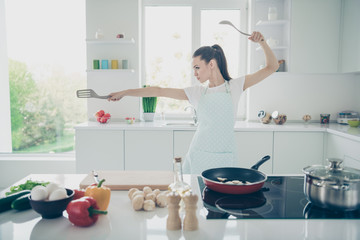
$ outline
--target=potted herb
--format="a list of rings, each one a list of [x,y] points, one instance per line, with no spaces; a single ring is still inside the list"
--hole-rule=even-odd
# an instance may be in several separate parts
[[[142,100],[143,113],[143,117],[146,122],[150,122],[153,121],[155,113],[157,102],[157,97],[143,97]],[[149,85],[145,85],[142,87],[149,87]]]

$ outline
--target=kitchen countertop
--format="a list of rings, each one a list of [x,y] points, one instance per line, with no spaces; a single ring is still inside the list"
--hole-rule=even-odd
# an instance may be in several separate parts
[[[98,221],[91,227],[83,228],[72,226],[68,220],[66,211],[62,217],[54,219],[42,219],[37,213],[30,209],[22,212],[11,210],[0,214],[0,239],[14,240],[25,239],[37,240],[46,239],[94,239],[98,240],[105,239],[201,239],[249,239],[253,240],[262,239],[273,240],[286,239],[322,239],[351,240],[360,239],[360,219],[356,220],[297,220],[293,219],[281,220],[264,220],[260,219],[244,220],[206,220],[207,211],[203,206],[203,202],[199,199],[198,203],[197,214],[199,222],[199,231],[166,231],[167,208],[156,208],[153,212],[135,211],[131,208],[131,203],[127,195],[127,191],[112,191],[110,204],[107,215],[100,216]],[[24,182],[28,179],[55,182],[62,186],[69,188],[78,188],[80,182],[87,175],[83,174],[32,174],[13,184],[16,185]],[[191,184],[193,191],[200,196],[198,183],[195,175],[185,175],[185,181]],[[1,192],[2,197],[6,190]],[[185,211],[181,210],[182,217]]]
[[[285,123],[284,125],[268,124],[263,124],[258,122],[236,121],[234,128],[235,131],[287,131],[298,131],[307,132],[311,131],[318,132],[326,132],[341,136],[355,141],[360,141],[360,128],[355,128],[348,125],[344,125],[336,123],[325,124],[315,123]],[[162,131],[177,130],[182,130],[189,131],[197,129],[195,126],[187,125],[182,125],[182,123],[189,123],[190,121],[183,120],[185,121],[168,121],[168,123],[177,123],[180,125],[164,125],[167,123],[161,121],[147,122],[137,122],[133,124],[128,124],[124,122],[111,122],[107,124],[101,124],[97,122],[87,122],[77,125],[74,129],[81,130],[85,129],[98,130],[143,130],[141,131],[150,130]]]

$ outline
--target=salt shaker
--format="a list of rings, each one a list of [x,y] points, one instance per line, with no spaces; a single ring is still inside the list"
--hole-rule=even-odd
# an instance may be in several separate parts
[[[181,219],[179,214],[179,210],[180,206],[179,204],[181,200],[181,198],[179,194],[177,192],[173,191],[167,195],[168,212],[167,225],[167,230],[181,230]]]
[[[196,194],[192,193],[192,191],[189,191],[184,195],[183,200],[185,203],[185,214],[183,226],[183,230],[188,231],[193,231],[198,229],[199,223],[198,225],[198,220],[196,214],[197,205],[198,197]]]

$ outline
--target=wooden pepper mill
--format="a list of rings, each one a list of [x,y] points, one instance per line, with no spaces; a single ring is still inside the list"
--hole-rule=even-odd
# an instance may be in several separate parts
[[[179,194],[177,192],[173,191],[167,195],[168,214],[167,223],[167,230],[181,230],[182,227],[181,220],[179,213],[180,204],[179,206],[179,204],[181,200],[181,198]]]
[[[196,194],[192,193],[192,191],[189,191],[184,195],[183,200],[185,204],[185,214],[183,226],[183,230],[188,231],[193,231],[198,229],[199,223],[198,225],[198,220],[196,214],[197,205],[198,197]]]

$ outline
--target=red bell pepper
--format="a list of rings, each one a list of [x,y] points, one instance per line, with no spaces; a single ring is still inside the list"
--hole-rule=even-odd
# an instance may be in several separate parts
[[[101,214],[107,214],[107,211],[100,211],[95,199],[91,197],[82,197],[82,198],[75,200],[71,201],[67,206],[66,210],[68,214],[69,221],[75,225],[78,226],[84,227],[89,226],[95,223],[98,219],[98,215]]]
[[[74,195],[73,200],[75,200],[85,196],[85,191],[81,190],[74,189]]]

